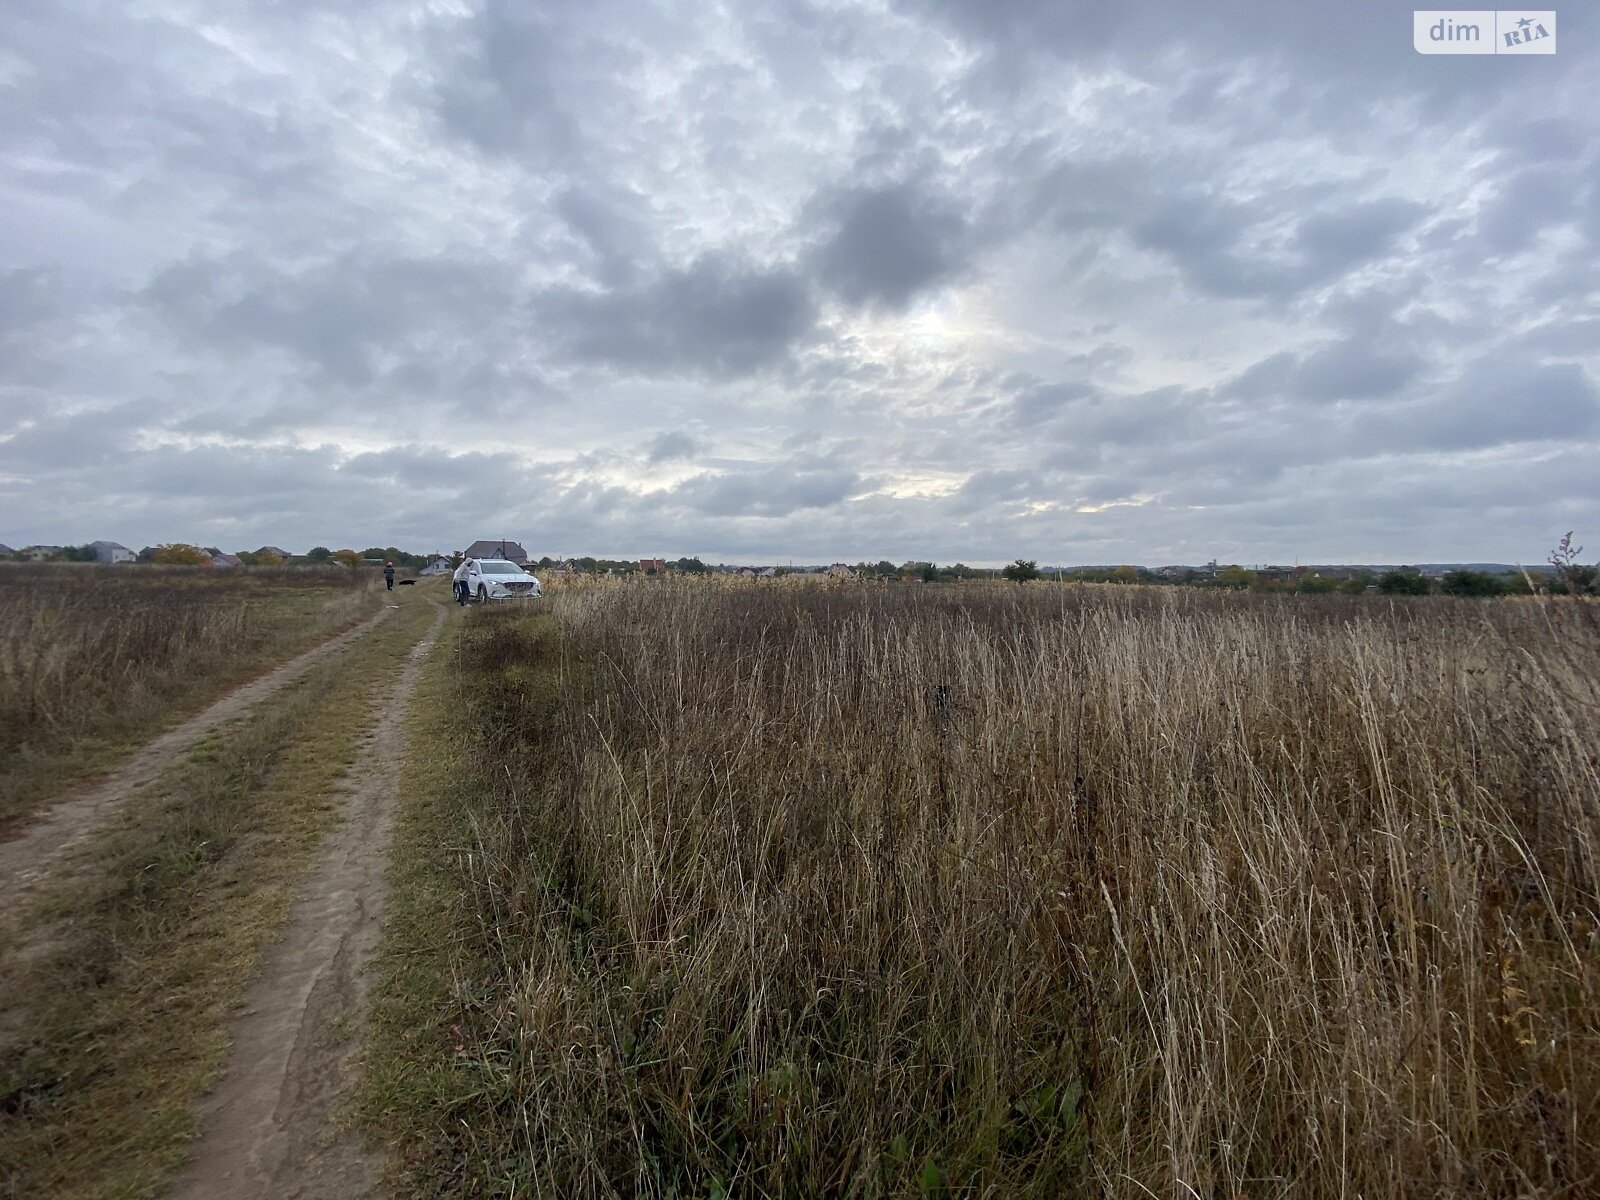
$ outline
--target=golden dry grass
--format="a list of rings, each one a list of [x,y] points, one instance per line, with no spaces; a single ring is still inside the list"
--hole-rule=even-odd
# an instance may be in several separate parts
[[[669,581],[552,589],[545,616],[489,610],[470,621],[454,693],[471,764],[440,785],[429,893],[439,912],[413,915],[391,948],[449,985],[399,1002],[414,1027],[389,1034],[378,1055],[410,1060],[412,1094],[386,1096],[381,1119],[413,1148],[414,1190],[493,1195],[1582,1196],[1600,1190],[1600,978],[1596,964],[1600,700],[1595,614],[1580,601],[1295,600],[1095,586],[749,587]]]
[[[54,792],[227,687],[352,623],[372,607],[374,576],[335,568],[255,569],[231,572],[145,566],[0,566],[0,823],[16,818]]]

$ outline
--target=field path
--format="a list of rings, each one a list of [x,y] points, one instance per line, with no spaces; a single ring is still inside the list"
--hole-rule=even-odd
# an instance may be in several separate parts
[[[367,988],[363,969],[378,945],[386,893],[387,848],[393,823],[405,745],[403,723],[415,679],[449,612],[441,605],[427,633],[411,650],[403,674],[380,708],[378,719],[356,765],[343,823],[330,835],[317,870],[305,881],[281,941],[266,952],[261,974],[246,993],[244,1012],[234,1021],[229,1061],[219,1086],[201,1105],[201,1136],[190,1165],[173,1193],[175,1200],[240,1200],[255,1198],[362,1200],[377,1186],[383,1167],[351,1140],[335,1136],[335,1108],[350,1079],[353,1052],[359,1040]]]
[[[0,895],[41,878],[65,851],[96,830],[140,790],[154,781],[177,759],[217,727],[246,713],[250,708],[307,673],[317,662],[337,653],[376,627],[393,610],[386,607],[364,622],[317,645],[262,676],[238,688],[193,717],[146,744],[110,774],[68,790],[9,840],[0,841]]]

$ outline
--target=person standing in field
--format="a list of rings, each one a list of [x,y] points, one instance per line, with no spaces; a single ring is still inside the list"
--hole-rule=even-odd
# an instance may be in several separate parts
[[[395,568],[392,560],[385,562],[384,571],[384,575],[386,582],[386,590],[392,591],[394,587]]]

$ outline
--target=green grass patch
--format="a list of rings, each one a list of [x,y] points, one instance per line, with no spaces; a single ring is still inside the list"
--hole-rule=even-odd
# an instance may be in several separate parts
[[[459,617],[448,624],[437,649],[421,673],[408,718],[406,781],[391,848],[390,889],[384,940],[375,963],[368,1046],[363,1056],[356,1110],[359,1121],[376,1138],[402,1147],[403,1185],[409,1194],[437,1197],[482,1194],[493,1189],[482,1162],[458,1152],[461,1141],[474,1135],[458,1118],[470,1112],[475,1122],[486,1108],[482,1078],[461,1052],[461,994],[495,973],[481,929],[482,918],[462,892],[463,856],[470,855],[476,823],[484,817],[482,783],[472,766],[481,744],[470,716],[462,662],[468,621]]]

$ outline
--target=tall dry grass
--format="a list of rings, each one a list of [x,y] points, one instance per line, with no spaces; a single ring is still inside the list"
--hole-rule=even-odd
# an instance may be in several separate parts
[[[216,679],[230,680],[352,621],[371,605],[373,579],[344,569],[265,569],[226,573],[185,568],[49,565],[0,567],[0,821],[10,815],[9,792],[28,793],[55,762],[66,771],[86,740],[110,738],[157,724],[178,702],[213,690]]]
[[[479,728],[491,801],[473,809],[474,843],[461,855],[461,901],[479,916],[475,965],[458,980],[451,1037],[472,1085],[448,1117],[453,1171],[483,1170],[484,1189],[575,1195],[1579,1196],[1600,1192],[1600,977],[1596,965],[1600,700],[1595,625],[1575,602],[1289,600],[1094,586],[730,589],[686,581],[554,592],[550,619],[484,612],[468,633],[462,696]]]

